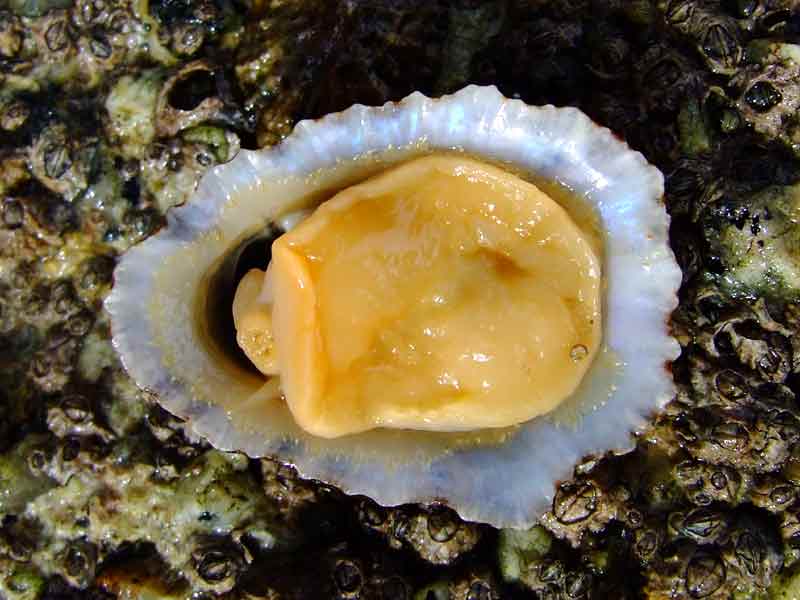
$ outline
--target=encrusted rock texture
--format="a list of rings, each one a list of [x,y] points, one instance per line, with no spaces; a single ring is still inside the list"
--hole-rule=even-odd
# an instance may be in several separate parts
[[[800,45],[800,1],[791,0],[158,0],[0,0],[0,599],[207,598],[443,600],[636,598],[785,599],[800,598],[800,254]],[[108,316],[101,309],[118,256],[163,225],[166,210],[185,201],[206,169],[231,159],[239,149],[277,144],[298,121],[359,104],[379,104],[418,91],[437,96],[469,83],[496,84],[504,94],[535,104],[573,105],[612,129],[665,173],[673,247],[685,277],[671,326],[684,351],[673,367],[679,395],[639,438],[636,451],[624,456],[588,457],[557,490],[552,510],[531,531],[502,531],[462,521],[445,506],[384,508],[299,477],[288,466],[212,450],[130,381],[110,345]]]

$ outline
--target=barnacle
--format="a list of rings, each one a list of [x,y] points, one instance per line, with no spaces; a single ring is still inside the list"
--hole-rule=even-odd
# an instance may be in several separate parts
[[[494,579],[490,573],[474,572],[465,575],[450,582],[447,588],[448,597],[454,600],[470,600],[474,599],[497,600],[501,597],[501,593]]]
[[[68,200],[72,200],[87,187],[95,149],[91,139],[70,139],[65,124],[54,123],[43,130],[32,147],[30,162],[33,173],[42,184],[49,189],[64,196]]]
[[[120,535],[136,539],[153,539],[160,554],[172,569],[183,572],[195,589],[223,590],[233,584],[226,573],[237,565],[226,566],[221,564],[229,555],[235,563],[247,555],[240,542],[227,537],[236,533],[234,528],[247,522],[247,528],[266,548],[282,543],[281,525],[272,521],[274,511],[264,497],[254,491],[255,482],[247,475],[245,460],[208,453],[197,460],[193,475],[162,482],[152,478],[156,467],[139,463],[128,469],[115,467],[112,460],[98,465],[100,477],[85,480],[77,471],[62,487],[41,496],[26,508],[26,518],[34,520],[44,528],[44,534],[53,537],[53,544],[33,554],[32,562],[45,573],[58,568],[69,568],[66,562],[80,559],[85,564],[79,569],[72,570],[83,577],[87,568],[93,569],[97,559],[87,556],[88,547],[82,540],[118,544]],[[168,513],[175,529],[174,535],[160,536],[148,532],[153,528],[158,529]],[[77,454],[61,459],[79,463],[93,460],[89,453],[79,450]],[[77,511],[85,515],[86,524],[75,524],[70,516]],[[73,583],[83,588],[90,580],[82,579]],[[188,544],[170,542],[187,539]],[[92,555],[99,550],[91,548]]]
[[[204,61],[196,61],[186,65],[167,80],[161,88],[155,105],[155,119],[156,133],[162,137],[173,136],[182,130],[212,119],[219,119],[223,117],[224,102],[215,92],[214,73]],[[172,104],[178,102],[178,107]]]
[[[22,28],[17,17],[12,14],[4,13],[0,15],[0,56],[6,59],[14,58],[19,52],[22,46]]]
[[[412,549],[422,558],[430,563],[444,565],[452,563],[464,554],[469,553],[481,539],[482,529],[478,525],[463,521],[453,511],[438,505],[428,509],[384,509],[370,500],[364,499],[357,510],[360,524],[368,531],[383,536],[390,547],[398,549],[408,547]]]
[[[545,598],[556,598],[560,597],[579,598],[591,597],[592,591],[597,586],[593,572],[604,571],[609,565],[609,555],[607,549],[596,549],[593,557],[596,564],[592,565],[587,554],[587,568],[571,565],[568,553],[556,543],[545,528],[535,527],[528,531],[502,531],[498,546],[498,560],[502,576],[506,580],[535,592]],[[606,590],[609,595],[615,594],[615,590]]]
[[[97,588],[121,598],[139,598],[143,600],[148,599],[179,600],[187,595],[191,589],[185,580],[177,577],[164,577],[165,566],[156,553],[156,556],[148,555],[132,559],[125,565],[110,566],[101,570],[97,577]]]
[[[777,545],[777,540],[758,527],[759,519],[745,514],[736,521],[726,521],[710,511],[696,512],[688,515],[688,524],[684,519],[682,528],[675,532],[674,551],[661,559],[662,571],[652,571],[646,585],[647,592],[657,598],[666,597],[675,592],[686,594],[691,598],[727,598],[746,581],[745,588],[763,594],[773,577],[783,564]]]
[[[148,147],[147,154],[138,164],[139,170],[138,182],[145,190],[159,211],[164,212],[169,208],[186,202],[202,175],[215,163],[228,161],[239,149],[239,138],[232,132],[209,125],[185,130],[182,136],[172,138],[165,142],[155,142]],[[149,233],[150,226],[143,221],[144,234]]]
[[[768,52],[762,57],[762,61],[742,70],[733,78],[732,83],[740,93],[736,99],[736,105],[743,119],[759,133],[769,138],[781,140],[796,152],[800,143],[800,126],[795,116],[800,103],[800,95],[795,87],[800,67],[797,55],[791,51],[791,47],[778,45],[772,52]]]
[[[114,85],[107,96],[105,108],[108,115],[107,133],[110,139],[120,144],[121,154],[127,158],[144,158],[142,153],[156,135],[154,120],[157,100],[164,78],[163,72],[158,70],[141,73],[138,78],[128,75],[122,76]]]

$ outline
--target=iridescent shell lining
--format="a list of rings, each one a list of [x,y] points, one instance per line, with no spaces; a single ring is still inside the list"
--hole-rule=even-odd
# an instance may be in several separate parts
[[[165,408],[189,421],[193,429],[218,448],[243,451],[252,456],[274,456],[296,465],[301,475],[334,484],[349,493],[364,494],[383,504],[442,501],[456,509],[463,518],[505,527],[528,527],[550,506],[556,482],[569,476],[575,462],[587,454],[630,448],[632,434],[674,394],[672,377],[666,366],[680,352],[666,325],[674,306],[681,275],[667,241],[668,219],[662,203],[663,177],[643,157],[574,108],[532,107],[503,97],[495,88],[470,86],[451,96],[432,100],[418,93],[378,108],[356,106],[313,122],[303,120],[281,145],[258,151],[242,150],[233,161],[209,171],[188,203],[168,213],[168,226],[124,255],[115,272],[115,286],[105,305],[112,315],[113,341],[128,371],[141,387],[155,391]],[[605,353],[596,360],[567,409],[591,407],[568,425],[563,418],[537,418],[513,430],[469,435],[380,430],[333,440],[315,439],[297,428],[278,394],[277,382],[260,379],[214,348],[205,329],[203,310],[210,275],[223,256],[256,230],[299,210],[311,208],[338,190],[395,163],[440,150],[458,151],[502,165],[534,181],[557,182],[595,209],[605,235]]]

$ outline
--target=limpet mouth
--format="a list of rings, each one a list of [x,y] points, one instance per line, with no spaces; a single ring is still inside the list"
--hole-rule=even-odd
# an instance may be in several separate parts
[[[115,272],[115,287],[105,303],[111,315],[114,345],[137,385],[154,391],[166,409],[188,420],[193,430],[223,450],[241,450],[251,456],[273,456],[296,465],[302,475],[337,485],[347,493],[364,494],[385,505],[439,501],[454,507],[463,518],[503,527],[529,527],[551,503],[556,482],[568,476],[574,463],[586,455],[630,448],[632,433],[675,394],[668,365],[680,352],[666,325],[676,304],[680,273],[667,241],[668,218],[662,203],[663,176],[640,155],[574,108],[532,107],[503,97],[494,87],[470,86],[453,95],[431,100],[416,92],[400,102],[373,108],[357,106],[314,122],[301,122],[284,142],[270,149],[240,152],[235,159],[210,171],[188,202],[168,213],[166,228],[124,254]],[[604,346],[571,399],[555,412],[508,429],[455,433],[379,429],[333,439],[315,438],[298,427],[281,398],[276,379],[266,380],[218,344],[207,320],[209,303],[218,302],[210,291],[223,266],[246,241],[286,217],[312,208],[338,191],[412,158],[443,151],[464,154],[512,171],[568,202],[574,198],[596,211],[604,238]]]

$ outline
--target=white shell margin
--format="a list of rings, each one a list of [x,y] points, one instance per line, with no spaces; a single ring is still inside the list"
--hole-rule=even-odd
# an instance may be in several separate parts
[[[586,455],[631,448],[632,435],[675,394],[668,363],[678,357],[679,345],[668,333],[668,318],[676,305],[680,274],[668,242],[668,218],[662,202],[663,176],[644,157],[575,108],[535,107],[503,97],[495,87],[471,87],[435,100],[415,92],[400,102],[372,108],[358,105],[315,121],[301,121],[290,136],[278,146],[257,151],[241,150],[234,160],[209,171],[188,203],[169,212],[167,227],[124,254],[115,271],[115,285],[105,304],[112,318],[113,341],[128,371],[140,387],[154,391],[165,408],[189,421],[193,429],[218,448],[243,451],[251,456],[275,456],[296,466],[301,475],[337,485],[350,494],[364,494],[385,505],[439,500],[455,508],[463,518],[503,527],[529,527],[550,507],[557,482],[570,477],[574,464]],[[561,183],[594,207],[606,232],[604,265],[606,281],[604,339],[619,367],[610,369],[608,361],[595,360],[578,394],[611,393],[573,425],[560,425],[547,418],[533,419],[501,445],[445,450],[447,442],[434,442],[416,455],[402,445],[402,432],[385,433],[391,442],[375,444],[379,431],[326,442],[302,435],[285,415],[277,416],[272,432],[247,430],[247,410],[239,418],[204,396],[204,382],[237,398],[241,385],[206,352],[193,330],[191,301],[209,266],[240,233],[242,220],[230,217],[244,206],[262,220],[273,219],[299,199],[299,191],[285,182],[304,180],[314,186],[312,174],[352,161],[346,177],[352,178],[365,154],[388,164],[436,150],[462,150],[478,158],[512,166],[517,173]],[[272,188],[281,190],[276,204],[269,198]]]

